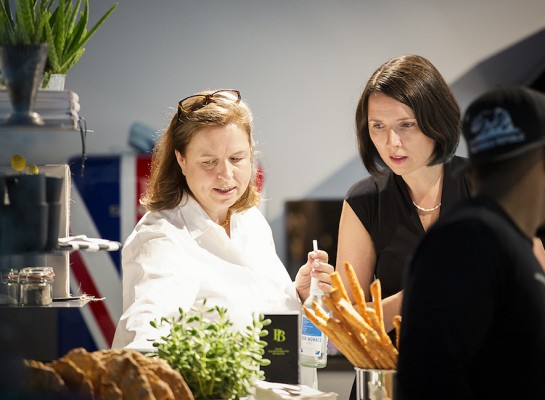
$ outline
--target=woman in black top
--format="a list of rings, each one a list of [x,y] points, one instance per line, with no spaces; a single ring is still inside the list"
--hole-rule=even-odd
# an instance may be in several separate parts
[[[387,331],[392,331],[392,316],[401,313],[403,278],[408,256],[425,232],[453,202],[469,196],[469,183],[465,178],[452,176],[451,171],[465,160],[454,156],[461,135],[461,117],[458,103],[438,70],[425,58],[415,55],[406,55],[390,60],[378,68],[368,81],[360,98],[356,113],[356,131],[360,156],[371,176],[355,184],[349,191],[344,202],[340,220],[337,259],[337,267],[349,292],[348,281],[341,266],[346,260],[353,265],[368,301],[370,301],[369,286],[374,279],[380,278],[383,298],[384,320]]]
[[[372,240],[375,253],[377,254],[373,276],[381,280],[382,296],[387,297],[397,294],[401,289],[407,256],[416,245],[427,229],[419,216],[424,215],[429,216],[433,212],[422,212],[413,205],[409,187],[402,176],[391,173],[385,177],[377,179],[373,178],[364,179],[354,184],[347,194],[345,207],[350,207]],[[454,176],[454,171],[464,163],[464,159],[455,156],[452,160],[444,165],[444,171],[440,206],[435,215],[440,215],[459,199],[469,197],[469,186],[467,181]]]
[[[366,84],[356,110],[356,133],[360,157],[371,176],[358,182],[351,187],[344,201],[340,219],[337,258],[337,268],[350,295],[350,286],[341,264],[347,261],[352,264],[367,298],[370,302],[370,283],[379,277],[382,288],[384,324],[394,343],[393,316],[401,313],[403,278],[409,256],[426,231],[450,205],[459,199],[469,197],[469,181],[452,176],[450,171],[464,160],[454,157],[461,134],[461,117],[459,105],[440,73],[427,59],[416,55],[407,55],[389,60],[377,69]],[[349,399],[356,400],[355,382]]]
[[[384,324],[394,343],[393,316],[401,313],[404,282],[410,256],[425,233],[453,204],[470,196],[470,182],[464,174],[455,174],[466,159],[454,156],[461,134],[461,115],[457,101],[439,72],[427,59],[417,55],[405,55],[387,61],[375,71],[365,86],[356,110],[356,132],[360,157],[371,176],[356,183],[350,188],[344,201],[340,220],[337,256],[337,268],[352,299],[349,283],[342,266],[346,260],[352,264],[367,298],[371,301],[369,288],[372,281],[377,278],[381,281]],[[545,252],[540,241],[534,237],[534,254],[545,264]],[[355,399],[355,384],[349,399]],[[454,241],[443,246],[457,246]]]

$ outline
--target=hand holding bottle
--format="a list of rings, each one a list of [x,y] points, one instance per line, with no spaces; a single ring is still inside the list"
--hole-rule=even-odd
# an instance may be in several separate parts
[[[325,251],[316,249],[308,253],[307,263],[300,268],[295,279],[295,287],[302,302],[306,300],[310,292],[311,278],[314,277],[317,279],[317,284],[318,288],[327,294],[331,289],[331,282],[330,273],[334,271],[334,267],[328,263],[328,255]]]
[[[300,365],[307,367],[322,368],[326,366],[327,362],[327,336],[312,323],[303,312],[301,315],[301,325],[300,352],[299,359]],[[315,302],[324,308],[322,300],[324,292],[320,287],[317,274],[311,274],[310,293],[304,303],[305,307],[312,308],[312,303]],[[318,252],[317,240],[313,241],[314,252]]]

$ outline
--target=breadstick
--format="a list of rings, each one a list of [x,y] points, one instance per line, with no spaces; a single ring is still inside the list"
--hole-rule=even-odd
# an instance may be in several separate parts
[[[365,294],[360,284],[354,269],[350,262],[345,262],[344,265],[345,269],[350,285],[353,297],[354,297],[356,308],[362,317],[369,323],[371,323],[367,315],[367,306],[365,298]]]
[[[380,339],[375,336],[365,336],[361,331],[358,335],[360,340],[365,339],[365,343],[364,347],[365,349],[373,360],[378,369],[390,369],[391,364],[388,360],[383,353],[383,349],[380,343]]]
[[[397,349],[399,349],[400,333],[402,317],[399,315],[395,315],[393,318],[393,324],[395,329],[396,335],[396,345]]]
[[[368,308],[367,310],[367,314],[371,322],[370,321],[370,326],[378,332],[378,331],[380,328],[380,324],[374,308]]]
[[[372,296],[375,311],[378,318],[379,323],[383,326],[383,313],[381,293],[381,285],[379,279],[375,279],[370,285],[370,289]]]
[[[324,306],[328,308],[332,316],[330,317],[324,309],[317,304],[313,304],[313,313],[320,322],[320,325],[316,324],[332,341],[354,366],[362,368],[395,369],[397,364],[398,352],[384,328],[380,281],[376,279],[371,285],[371,291],[373,302],[373,308],[367,306],[364,295],[355,273],[349,263],[344,263],[357,304],[352,304],[343,293],[342,281],[339,283],[338,277],[332,277],[333,287],[330,293],[323,298]]]
[[[350,302],[343,298],[341,294],[335,289],[328,294],[330,295],[323,298],[324,305],[325,304],[333,314],[335,316],[342,321],[351,332],[363,330],[365,334],[368,331],[373,329],[354,308]],[[357,324],[361,324],[361,326]]]
[[[363,347],[362,348],[356,337],[344,326],[340,320],[331,317],[328,321],[328,327],[337,334],[342,346],[344,346],[346,351],[354,357],[356,361],[352,364],[359,368],[376,368],[377,366],[373,360]],[[342,347],[337,347],[341,350]]]
[[[357,346],[357,342],[353,340],[353,339],[350,333],[338,326],[335,326],[334,319],[328,320],[327,328],[331,332],[332,336],[331,337],[334,344],[346,357],[353,365],[359,368],[365,368],[366,363],[365,359],[361,354],[361,350]]]
[[[314,324],[326,334],[343,354],[348,354],[347,358],[351,357],[360,365],[370,365],[371,358],[366,354],[364,349],[359,347],[359,343],[355,337],[347,337],[347,335],[351,335],[351,332],[344,327],[340,321],[336,322],[332,321],[332,318],[328,316],[324,309],[320,305],[315,302],[312,303],[313,311],[317,318],[327,322],[328,325],[332,325],[336,328],[332,331],[323,326],[320,320],[318,325]],[[314,321],[309,317],[312,323]],[[339,347],[338,346],[338,342],[340,342]]]
[[[341,321],[350,332],[362,332],[365,336],[374,334],[378,336],[373,327],[366,322],[363,318],[354,308],[350,302],[345,300],[337,291],[331,291],[329,295],[323,298],[324,304],[330,309],[334,316],[341,320]]]
[[[371,325],[379,335],[381,344],[384,350],[384,355],[389,365],[397,365],[397,357],[398,355],[397,350],[394,346],[384,327],[384,320],[379,320],[379,314],[376,310],[378,309],[381,314],[382,312],[382,299],[380,296],[381,292],[380,287],[380,282],[377,278],[371,285],[371,291],[373,294],[373,303],[376,307],[373,309],[369,309],[367,313],[371,321]]]
[[[376,363],[382,368],[386,368],[388,364],[384,356],[380,354],[382,350],[381,340],[379,334],[363,318],[354,308],[351,303],[344,299],[338,294],[330,292],[331,297],[324,297],[323,302],[343,324],[347,330],[355,334],[361,345]],[[378,350],[376,345],[379,345]]]
[[[315,312],[317,316],[321,318],[325,321],[329,320],[329,316],[327,312],[318,304],[314,301],[313,300],[312,305],[313,311]]]
[[[328,326],[328,322],[320,317],[312,310],[305,306],[303,306],[304,313],[312,323],[328,336],[329,340],[331,340],[334,344],[346,357],[352,364],[356,366],[360,363],[354,351],[350,346],[349,341],[340,337],[337,330],[332,328]],[[313,303],[313,305],[317,303]]]
[[[348,293],[347,295],[346,289],[338,272],[339,271],[333,271],[330,275],[332,283],[332,287],[338,290],[339,290],[343,297],[347,300],[349,300]]]

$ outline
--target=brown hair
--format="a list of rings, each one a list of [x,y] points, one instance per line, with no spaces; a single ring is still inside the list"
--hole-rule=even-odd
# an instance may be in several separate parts
[[[180,111],[174,114],[168,126],[157,142],[153,150],[149,186],[139,202],[150,211],[157,211],[174,208],[181,202],[185,194],[192,194],[175,156],[176,149],[184,156],[188,145],[194,136],[204,127],[217,126],[225,126],[232,123],[237,125],[247,133],[250,146],[252,162],[252,178],[245,192],[230,209],[240,212],[259,204],[260,196],[256,186],[255,145],[252,134],[253,120],[251,111],[246,103],[242,101],[227,101],[214,97],[207,105],[188,114]],[[214,91],[204,91],[197,94],[210,94]]]
[[[423,133],[435,141],[434,151],[429,161],[429,166],[448,162],[455,153],[460,139],[461,129],[461,115],[459,105],[442,76],[432,63],[423,57],[416,55],[404,55],[390,60],[381,65],[373,74],[365,86],[357,106],[355,118],[357,139],[360,156],[366,168],[371,175],[378,176],[386,172],[388,168],[380,156],[370,138],[368,128],[368,105],[369,97],[374,93],[380,92],[398,101],[411,108],[414,112],[419,126]]]

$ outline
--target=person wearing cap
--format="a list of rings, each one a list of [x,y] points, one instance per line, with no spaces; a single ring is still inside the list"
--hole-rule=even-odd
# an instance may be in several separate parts
[[[534,255],[532,238],[545,222],[545,94],[519,86],[493,89],[479,97],[470,104],[463,117],[463,133],[468,146],[469,165],[467,169],[460,172],[469,174],[474,185],[473,197],[458,204],[429,229],[412,256],[404,292],[397,378],[399,399],[545,399],[545,271]]]

